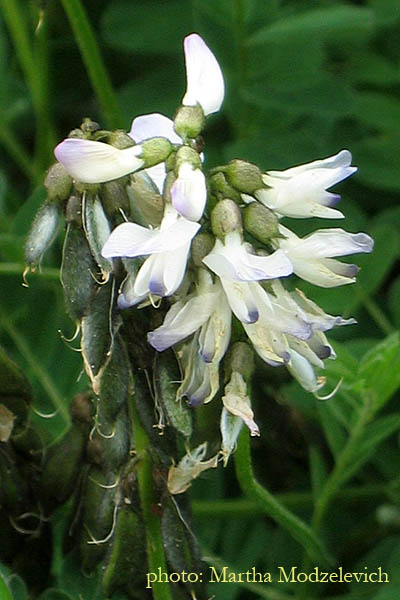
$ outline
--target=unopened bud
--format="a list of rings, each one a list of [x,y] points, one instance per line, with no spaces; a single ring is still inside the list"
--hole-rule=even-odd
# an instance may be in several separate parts
[[[223,172],[220,171],[211,176],[210,180],[210,184],[211,192],[215,195],[220,198],[224,198],[229,197],[237,202],[241,201],[240,193],[229,184]]]
[[[237,372],[241,374],[247,383],[249,382],[254,371],[255,366],[254,361],[254,352],[250,345],[245,342],[235,342],[230,348],[225,361],[225,379],[229,380],[233,372]]]
[[[151,167],[162,162],[166,160],[173,150],[173,146],[168,139],[163,137],[153,138],[144,142],[141,144],[142,150],[140,157],[145,163],[145,167]]]
[[[228,181],[231,185],[242,193],[251,194],[257,190],[265,187],[260,169],[255,165],[249,162],[236,159],[234,159],[226,166],[225,173]]]
[[[197,267],[204,267],[204,263],[202,261],[203,258],[210,253],[215,243],[215,239],[213,235],[206,233],[202,232],[195,236],[192,242],[191,249],[191,255],[193,263]]]
[[[36,216],[32,225],[25,244],[25,263],[34,269],[40,262],[44,254],[52,243],[56,235],[60,217],[60,208],[57,204],[45,202],[40,208]]]
[[[181,106],[178,110],[174,120],[174,128],[177,134],[184,140],[196,138],[200,133],[204,127],[205,123],[205,119],[204,112],[199,104],[195,106]]]
[[[164,202],[162,197],[145,171],[141,171],[130,176],[130,182],[126,189],[130,204],[130,211],[136,223],[147,227],[150,225],[153,227],[158,227],[161,221],[164,208]]]
[[[201,169],[202,165],[200,157],[197,151],[192,148],[188,146],[181,146],[177,152],[176,155],[175,167],[175,171],[178,176],[179,170],[183,163],[187,163],[191,165],[195,169]]]
[[[48,169],[44,183],[47,193],[49,202],[63,202],[69,198],[72,186],[72,179],[63,166],[57,162]]]
[[[240,210],[234,201],[230,199],[225,199],[217,203],[211,214],[211,222],[213,233],[218,237],[223,239],[225,235],[233,231],[242,231],[242,220]]]
[[[112,146],[121,150],[134,146],[135,144],[131,137],[123,130],[116,130],[111,132],[108,138],[108,141]]]
[[[251,202],[243,211],[243,220],[245,229],[258,240],[266,244],[270,243],[271,239],[281,236],[279,229],[279,221],[274,212],[257,202]]]

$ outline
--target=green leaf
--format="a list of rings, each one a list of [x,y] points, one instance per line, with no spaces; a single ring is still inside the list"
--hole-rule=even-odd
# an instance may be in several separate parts
[[[278,41],[284,38],[303,36],[308,39],[313,36],[328,41],[334,41],[338,43],[356,38],[364,38],[372,33],[374,21],[373,13],[365,8],[347,5],[340,5],[331,7],[315,8],[303,13],[297,12],[290,16],[283,18],[268,26],[260,29],[249,38],[249,45],[258,45],[272,41]]]
[[[192,29],[191,12],[183,8],[181,0],[168,0],[168,2],[160,2],[156,0],[148,0],[144,3],[133,3],[129,0],[109,2],[107,7],[102,20],[102,30],[104,39],[112,48],[128,52],[141,52],[169,54],[180,51],[183,39]]]
[[[355,162],[359,167],[358,176],[358,180],[375,188],[381,188],[385,190],[399,190],[400,186],[400,154],[398,150],[400,146],[400,135],[394,132],[381,137],[370,137],[365,139],[358,143],[353,144],[352,150]]]
[[[385,27],[392,26],[396,24],[400,19],[400,3],[396,0],[368,0],[368,4],[373,11],[378,26]]]
[[[400,132],[400,101],[396,98],[387,94],[383,94],[378,92],[369,92],[365,91],[358,94],[356,98],[356,113],[358,120],[376,130],[390,132]]]
[[[399,300],[400,296],[400,276],[394,280],[389,291],[389,303],[393,316],[393,321],[396,326],[400,329],[400,304]]]
[[[2,575],[0,575],[0,596],[2,600],[13,600],[13,598],[9,589]]]
[[[15,574],[11,574],[8,578],[8,585],[11,591],[13,600],[28,600],[28,592],[27,587],[25,583],[19,575]]]
[[[311,484],[314,498],[317,499],[320,493],[327,476],[327,470],[325,462],[319,449],[316,445],[309,445],[309,459],[311,479]]]
[[[360,364],[358,375],[363,379],[365,389],[372,392],[373,411],[376,412],[382,408],[400,386],[400,344],[399,333],[397,332],[388,337],[373,348],[364,356]]]
[[[73,598],[68,594],[64,591],[55,588],[51,588],[43,592],[43,593],[39,598],[39,600],[73,600]]]

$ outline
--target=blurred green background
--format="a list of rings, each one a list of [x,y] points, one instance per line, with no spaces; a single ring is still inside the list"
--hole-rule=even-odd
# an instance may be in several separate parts
[[[301,234],[329,226],[367,232],[375,238],[375,253],[355,259],[362,268],[357,285],[327,290],[300,286],[329,313],[357,317],[358,325],[332,332],[330,339],[337,340],[338,361],[326,370],[331,390],[343,374],[347,379],[336,399],[322,404],[303,392],[283,371],[259,367],[254,388],[254,407],[262,438],[253,442],[255,472],[259,480],[306,520],[311,518],[313,500],[340,459],[354,465],[344,477],[323,534],[347,571],[379,564],[392,575],[391,585],[315,585],[304,597],[391,600],[400,597],[400,454],[398,442],[399,419],[395,393],[400,383],[400,349],[395,332],[400,326],[400,203],[400,3],[396,0],[177,0],[85,0],[86,21],[79,0],[0,0],[0,343],[27,374],[34,388],[36,410],[45,413],[59,410],[53,419],[32,416],[48,444],[68,428],[67,405],[74,393],[87,388],[86,376],[80,377],[81,359],[60,336],[59,330],[68,337],[75,327],[65,315],[58,272],[61,256],[61,235],[45,258],[41,275],[28,275],[29,288],[22,287],[23,244],[34,215],[45,196],[41,181],[53,158],[51,149],[87,116],[104,126],[128,129],[134,116],[155,111],[172,117],[186,89],[182,41],[189,32],[198,31],[216,55],[226,78],[226,98],[220,113],[210,116],[205,133],[206,168],[240,157],[256,163],[264,170],[283,169],[349,149],[359,172],[337,188],[342,195],[340,209],[347,216],[345,223],[317,220],[286,222]],[[299,545],[249,502],[240,502],[240,493],[231,464],[195,483],[192,489],[198,536],[209,556],[240,571],[256,565],[259,570],[274,571],[278,565],[301,565]],[[241,585],[220,584],[209,591],[219,599],[271,598],[276,600],[302,597],[298,585],[267,586],[253,591]],[[372,394],[378,406],[351,454],[341,457],[357,426],[362,399]],[[54,580],[59,589],[66,589],[62,566]],[[101,592],[91,590],[81,597],[92,598]]]

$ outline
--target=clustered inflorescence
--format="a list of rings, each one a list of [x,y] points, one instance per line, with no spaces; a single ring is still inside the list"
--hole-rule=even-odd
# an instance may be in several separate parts
[[[269,365],[286,367],[305,389],[316,394],[324,383],[324,378],[316,376],[314,368],[323,368],[323,359],[336,357],[324,333],[335,326],[351,324],[354,320],[329,315],[299,290],[291,291],[285,288],[285,280],[293,274],[317,286],[332,287],[355,282],[357,266],[338,261],[335,257],[373,250],[373,240],[364,233],[349,233],[339,228],[321,229],[301,239],[286,225],[287,219],[315,217],[335,219],[344,217],[334,206],[341,197],[326,190],[354,173],[350,152],[343,150],[334,156],[282,171],[262,172],[256,165],[236,159],[205,174],[201,135],[207,115],[219,111],[224,95],[224,81],[219,65],[211,51],[197,34],[191,34],[184,41],[187,89],[174,121],[158,113],[136,117],[129,132],[105,132],[87,122],[56,147],[55,154],[58,161],[55,179],[61,180],[60,169],[64,169],[73,180],[76,194],[91,204],[86,214],[86,233],[92,257],[106,282],[122,260],[124,272],[117,299],[119,309],[152,305],[156,309],[164,297],[170,305],[162,324],[148,333],[148,342],[159,353],[173,346],[183,375],[176,395],[194,406],[209,402],[220,390],[220,362],[228,352],[230,357],[227,380],[222,397],[223,407],[221,417],[222,453],[226,462],[244,421],[253,436],[259,433],[250,404],[247,387],[253,366],[252,348]],[[212,465],[202,461],[206,450],[203,445],[183,459],[198,470]],[[170,491],[179,492],[186,488],[173,466]],[[233,315],[242,325],[242,337],[231,340]],[[35,248],[27,263],[35,263],[41,252]],[[55,204],[45,217],[53,224]]]

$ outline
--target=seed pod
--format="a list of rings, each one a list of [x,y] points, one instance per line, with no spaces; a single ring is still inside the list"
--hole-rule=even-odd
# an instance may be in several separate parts
[[[118,507],[118,489],[115,485],[117,474],[112,471],[104,472],[93,465],[88,474],[82,498],[81,528],[79,534],[79,547],[82,569],[85,574],[91,574],[106,553],[113,535]]]
[[[99,384],[99,393],[97,417],[97,421],[100,428],[107,435],[111,434],[107,429],[112,427],[115,419],[122,407],[126,407],[133,388],[133,382],[127,353],[120,337],[117,335],[115,339],[111,355],[109,360],[100,373]]]
[[[137,588],[144,589],[146,584],[145,576],[148,569],[147,564],[145,539],[146,541],[146,535],[142,521],[139,516],[130,505],[123,505],[118,513],[115,530],[111,549],[107,558],[106,565],[103,577],[103,590],[106,597],[111,597],[115,591],[127,592],[131,589],[133,580]]]
[[[131,215],[137,223],[143,226],[147,226],[158,227],[161,221],[164,209],[164,201],[154,184],[145,171],[141,171],[131,175],[129,184],[126,189],[129,198]]]
[[[104,258],[101,253],[103,247],[111,232],[110,225],[104,211],[102,204],[98,195],[93,195],[88,193],[83,195],[82,203],[83,207],[83,224],[89,246],[93,256],[102,273],[104,280],[108,280],[109,276],[113,269],[113,264],[112,260]]]
[[[97,268],[91,253],[83,231],[72,221],[68,226],[64,243],[62,264],[61,269],[61,280],[64,290],[66,309],[71,318],[75,321],[79,320],[87,313],[96,288],[94,278]]]
[[[84,365],[86,372],[92,383],[93,390],[97,395],[99,392],[99,385],[98,376],[101,369],[107,362],[110,358],[114,334],[113,333],[113,294],[114,288],[113,281],[110,280],[108,283],[98,288],[94,295],[86,316],[81,319],[81,348]]]
[[[129,213],[129,200],[126,188],[129,180],[129,176],[126,177],[103,183],[98,191],[106,214],[112,217],[121,210],[125,213]]]
[[[88,429],[80,424],[73,424],[69,430],[60,441],[54,444],[47,449],[40,482],[41,494],[41,499],[49,513],[57,506],[65,502],[75,489],[76,484],[81,468],[86,446],[86,441]]]
[[[114,422],[97,424],[97,428],[87,446],[88,455],[90,460],[101,466],[106,470],[109,469],[116,470],[128,459],[131,446],[131,430],[129,416],[127,407],[123,407],[116,416]]]
[[[180,378],[178,366],[173,351],[161,353],[156,354],[154,372],[155,394],[165,414],[168,423],[186,438],[190,437],[192,433],[192,412],[188,406],[180,400],[176,400],[176,382],[179,382]]]
[[[45,202],[40,208],[36,215],[25,243],[25,263],[33,270],[39,265],[44,254],[55,239],[60,218],[61,213],[60,206],[55,203]]]

